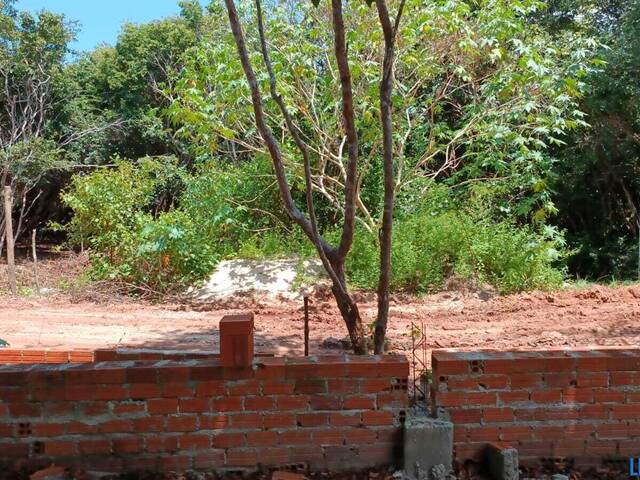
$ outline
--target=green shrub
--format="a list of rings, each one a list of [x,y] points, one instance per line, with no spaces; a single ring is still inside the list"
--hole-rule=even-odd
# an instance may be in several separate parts
[[[479,284],[490,284],[505,293],[536,289],[552,289],[561,285],[564,273],[557,266],[564,245],[562,238],[556,230],[546,227],[538,231],[530,226],[518,226],[513,220],[494,219],[487,210],[471,210],[442,203],[441,192],[435,191],[436,201],[428,198],[418,210],[402,215],[396,220],[392,253],[392,290],[397,291],[424,293],[441,290],[448,279],[454,278]],[[378,247],[374,236],[360,228],[347,264],[349,276],[354,286],[366,289],[375,289],[378,279]]]
[[[314,248],[297,227],[292,225],[282,208],[278,190],[273,180],[270,163],[264,157],[239,166],[204,163],[189,174],[166,159],[145,159],[135,164],[117,161],[117,167],[74,178],[62,199],[75,213],[67,228],[72,242],[90,246],[94,277],[121,280],[161,291],[180,289],[207,277],[222,258],[269,258],[285,256],[313,257]],[[503,292],[553,288],[561,284],[563,273],[555,266],[562,251],[562,237],[554,229],[517,225],[514,221],[494,215],[490,193],[480,190],[465,197],[467,203],[461,204],[445,186],[426,185],[429,195],[406,192],[398,199],[399,206],[394,233],[392,287],[394,291],[423,293],[441,290],[450,278],[493,285]],[[378,246],[375,237],[359,226],[347,266],[350,281],[357,288],[375,289],[378,279]],[[154,201],[178,181],[182,188],[172,208],[158,212]],[[337,232],[328,232],[328,239],[337,240]]]

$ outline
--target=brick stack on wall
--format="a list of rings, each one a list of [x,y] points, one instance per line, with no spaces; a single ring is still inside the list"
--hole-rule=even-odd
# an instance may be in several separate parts
[[[517,447],[521,460],[537,461],[541,458],[571,458],[583,464],[600,463],[603,459],[636,456],[640,455],[640,349],[570,349],[561,351],[511,352],[486,351],[470,352],[444,350],[433,353],[433,401],[436,407],[449,416],[454,424],[455,455],[458,461],[481,457],[488,442]]]
[[[289,358],[255,358],[247,366],[226,366],[217,358],[201,358],[149,360],[117,360],[82,363],[36,364],[16,363],[0,366],[0,461],[6,469],[22,465],[33,467],[55,464],[104,471],[241,469],[306,464],[312,469],[335,468],[358,468],[392,463],[400,445],[401,423],[407,403],[408,362],[403,356],[363,357],[341,356]],[[30,357],[26,350],[20,358]]]

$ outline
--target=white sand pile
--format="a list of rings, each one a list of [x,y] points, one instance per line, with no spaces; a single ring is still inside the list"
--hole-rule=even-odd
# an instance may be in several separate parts
[[[236,297],[277,300],[278,299],[296,300],[301,299],[304,291],[311,291],[323,284],[326,277],[319,261],[311,260],[301,261],[297,259],[265,260],[238,260],[222,261],[207,281],[199,288],[192,288],[189,293],[198,301],[211,301],[224,300]]]

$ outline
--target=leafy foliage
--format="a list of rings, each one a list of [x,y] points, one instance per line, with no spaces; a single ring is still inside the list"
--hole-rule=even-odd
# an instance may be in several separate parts
[[[598,32],[609,46],[600,54],[606,62],[604,71],[586,78],[590,89],[582,102],[582,106],[592,127],[588,130],[573,135],[567,148],[558,151],[559,163],[554,176],[553,186],[558,192],[559,222],[568,232],[568,240],[576,253],[570,262],[571,270],[580,276],[596,279],[611,278],[636,278],[639,270],[638,244],[640,233],[640,85],[637,78],[640,67],[640,1],[634,0],[627,2],[605,2],[598,8],[591,8],[591,21],[580,28]],[[614,9],[616,16],[610,13]]]

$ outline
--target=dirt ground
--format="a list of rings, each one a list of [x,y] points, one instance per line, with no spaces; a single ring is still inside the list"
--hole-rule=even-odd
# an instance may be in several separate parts
[[[280,354],[301,354],[303,346],[303,312],[301,302],[247,302],[243,305],[192,304],[181,302],[157,304],[118,295],[96,294],[90,287],[80,285],[59,293],[11,297],[4,293],[0,294],[0,337],[16,348],[131,347],[218,350],[218,322],[223,315],[253,310],[256,316],[256,346],[258,351]],[[492,296],[488,294],[446,292],[421,298],[396,298],[392,304],[388,336],[391,350],[402,352],[411,350],[411,323],[424,329],[428,348],[468,347],[479,348],[540,348],[595,345],[624,346],[640,344],[640,285],[614,288],[595,286],[580,290],[570,289],[552,293],[537,292],[506,296]],[[312,354],[334,352],[345,348],[346,331],[338,312],[330,299],[315,299],[310,306],[310,350]],[[83,268],[83,260],[76,257],[63,259],[52,257],[41,262],[41,283],[51,283],[55,272],[64,270],[76,277]],[[376,307],[374,297],[360,303],[366,322],[373,321]],[[28,284],[30,272],[26,263],[19,272],[23,284]],[[0,274],[1,289],[7,284]]]

